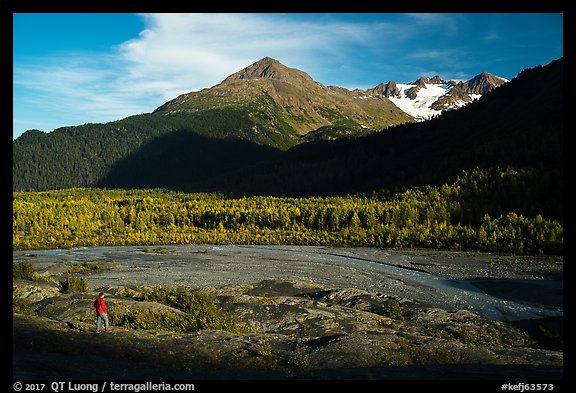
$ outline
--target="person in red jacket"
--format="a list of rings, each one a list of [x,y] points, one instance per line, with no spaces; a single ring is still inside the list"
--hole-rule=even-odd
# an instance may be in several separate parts
[[[108,321],[106,303],[104,299],[105,293],[100,292],[98,297],[93,304],[96,310],[97,316],[96,331],[97,333],[100,331],[100,327],[102,320],[104,323],[105,331],[108,331],[109,325]]]

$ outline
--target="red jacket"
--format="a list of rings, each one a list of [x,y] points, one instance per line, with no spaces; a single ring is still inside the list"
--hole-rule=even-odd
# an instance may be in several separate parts
[[[107,314],[106,304],[103,298],[99,297],[94,301],[94,307],[95,307],[98,314],[103,314],[101,313]]]

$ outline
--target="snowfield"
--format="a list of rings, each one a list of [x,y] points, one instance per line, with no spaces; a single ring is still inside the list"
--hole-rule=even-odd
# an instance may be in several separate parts
[[[452,88],[449,84],[427,84],[425,88],[419,88],[416,99],[412,100],[406,96],[410,88],[416,87],[416,85],[404,84],[397,84],[400,91],[400,97],[389,97],[390,100],[400,109],[419,120],[425,120],[437,115],[441,114],[441,111],[431,109],[430,106],[442,96],[450,92]]]

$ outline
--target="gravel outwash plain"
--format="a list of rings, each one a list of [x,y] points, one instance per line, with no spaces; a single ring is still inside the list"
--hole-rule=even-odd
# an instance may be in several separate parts
[[[454,379],[495,379],[560,380],[563,374],[563,351],[534,344],[530,331],[541,327],[561,329],[564,303],[562,259],[512,256],[467,252],[302,246],[280,246],[152,245],[121,247],[97,247],[13,252],[13,263],[29,260],[37,271],[58,282],[70,276],[70,262],[98,263],[104,270],[80,273],[87,281],[92,292],[83,294],[61,294],[54,283],[37,283],[13,280],[14,296],[25,296],[36,308],[36,315],[13,311],[13,379],[53,379],[64,374],[74,379],[140,379],[144,378],[241,380],[260,379],[387,379],[391,380]],[[101,290],[107,292],[111,309],[119,311],[122,305],[137,306],[139,302],[125,298],[124,287],[184,286],[206,292],[219,299],[222,305],[258,327],[257,332],[237,334],[216,330],[181,333],[132,329],[117,327],[103,337],[94,337],[91,300]],[[396,319],[385,312],[390,300],[400,304],[406,318]],[[92,374],[95,366],[101,370],[99,375]],[[96,339],[100,349],[93,351]]]

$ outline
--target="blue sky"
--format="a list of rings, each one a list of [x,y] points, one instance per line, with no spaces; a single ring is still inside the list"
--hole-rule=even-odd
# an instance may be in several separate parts
[[[13,139],[31,128],[48,132],[60,127],[94,122],[103,123],[142,113],[147,113],[180,94],[213,86],[231,74],[266,56],[273,57],[288,66],[303,70],[319,83],[350,88],[368,88],[387,81],[411,82],[422,76],[440,75],[443,79],[466,80],[484,71],[509,79],[514,78],[523,69],[545,64],[563,56],[563,15],[559,13],[386,14],[368,13],[262,14],[187,14],[39,13],[15,13],[13,17]]]

